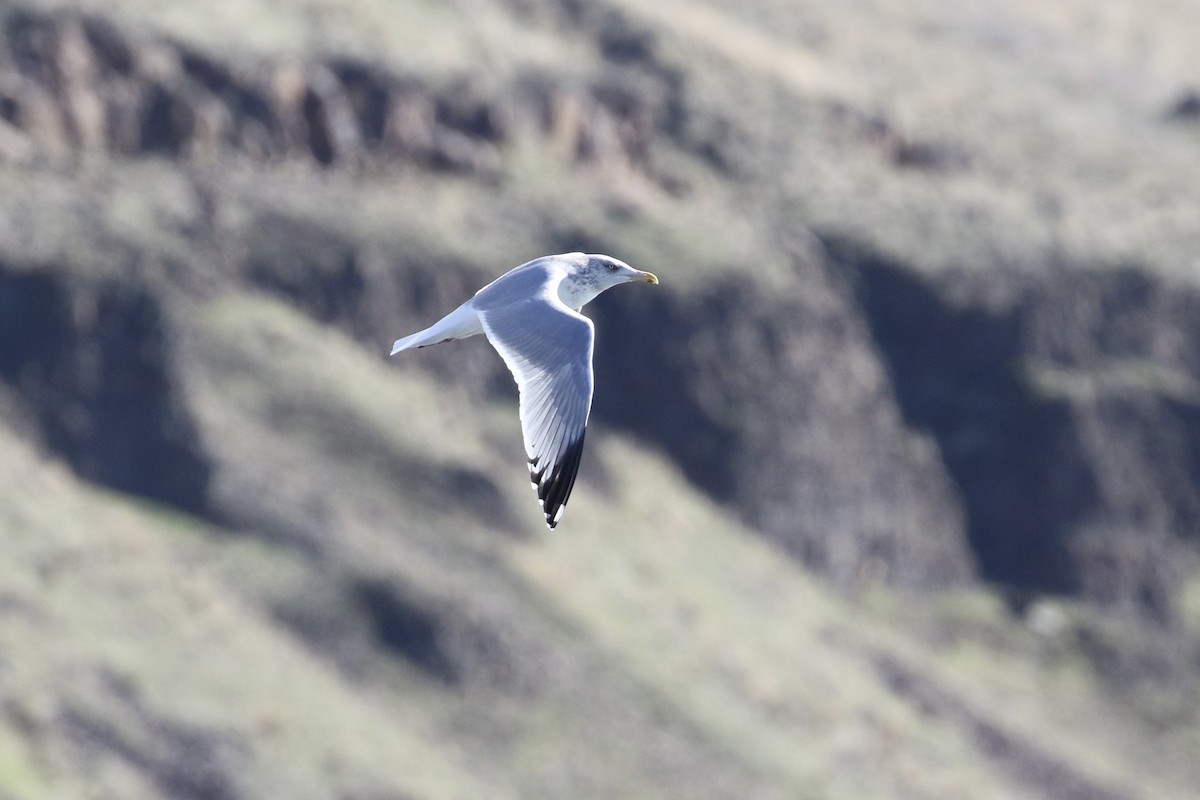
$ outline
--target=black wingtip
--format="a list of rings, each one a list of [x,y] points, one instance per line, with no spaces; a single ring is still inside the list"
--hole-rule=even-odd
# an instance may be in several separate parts
[[[567,448],[559,462],[554,467],[550,475],[543,482],[544,470],[532,473],[532,477],[538,488],[538,498],[542,501],[546,522],[550,529],[554,529],[560,520],[575,483],[581,461],[585,435],[585,431]]]

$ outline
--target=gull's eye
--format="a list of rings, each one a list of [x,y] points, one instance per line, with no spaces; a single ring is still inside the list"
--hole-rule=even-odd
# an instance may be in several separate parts
[[[616,264],[610,262],[605,264],[608,270],[613,272],[617,271],[618,268]]]

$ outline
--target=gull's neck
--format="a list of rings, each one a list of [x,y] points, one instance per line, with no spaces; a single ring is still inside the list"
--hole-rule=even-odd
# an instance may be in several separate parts
[[[600,275],[594,272],[585,273],[567,273],[558,286],[558,294],[563,303],[577,312],[585,305],[610,286],[600,281]]]

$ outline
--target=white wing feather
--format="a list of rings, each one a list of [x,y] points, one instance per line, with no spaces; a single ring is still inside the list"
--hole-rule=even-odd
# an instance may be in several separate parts
[[[592,357],[594,333],[592,321],[565,306],[558,298],[556,277],[548,271],[534,270],[509,287],[488,286],[471,301],[486,335],[514,376],[520,392],[520,418],[532,481],[550,528],[559,521],[577,476],[593,391]]]

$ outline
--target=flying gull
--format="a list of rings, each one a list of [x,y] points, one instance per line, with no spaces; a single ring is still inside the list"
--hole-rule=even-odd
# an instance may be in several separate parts
[[[533,485],[550,529],[560,521],[578,472],[593,391],[592,357],[594,333],[593,323],[579,312],[583,305],[617,284],[639,281],[657,284],[659,279],[652,273],[637,270],[607,255],[576,253],[542,257],[518,266],[478,291],[475,296],[427,329],[395,341],[391,354],[484,333],[507,365],[519,388],[521,426]]]

